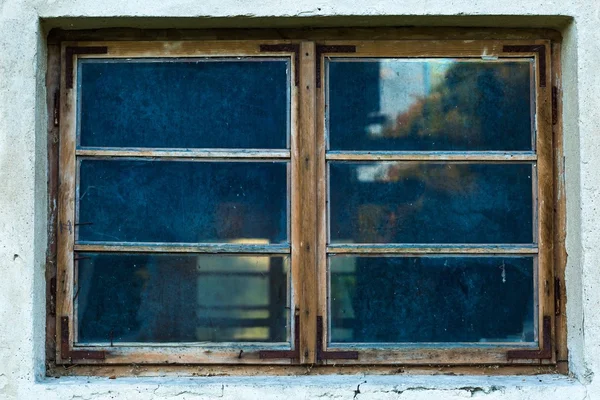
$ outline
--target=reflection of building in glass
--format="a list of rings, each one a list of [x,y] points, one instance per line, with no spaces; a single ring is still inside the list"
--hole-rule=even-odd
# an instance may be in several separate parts
[[[79,338],[82,342],[236,342],[288,342],[289,261],[287,257],[216,255],[133,255],[89,254],[79,264],[79,277],[81,289],[78,300]]]
[[[445,72],[451,64],[450,60],[430,61],[400,61],[383,59],[378,61],[380,71],[379,78],[379,103],[380,109],[373,115],[379,115],[383,117],[380,124],[373,124],[367,127],[370,136],[382,136],[385,132],[396,129],[397,116],[405,114],[415,102],[429,95],[433,85],[437,85],[443,78]]]

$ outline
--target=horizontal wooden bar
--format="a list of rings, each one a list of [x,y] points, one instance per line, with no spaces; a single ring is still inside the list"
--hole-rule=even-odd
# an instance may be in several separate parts
[[[74,344],[75,349],[83,348],[86,349],[102,348],[106,349],[115,348],[130,348],[130,350],[148,348],[152,349],[161,348],[178,348],[183,349],[187,348],[191,349],[204,348],[230,350],[233,348],[243,349],[245,351],[254,351],[263,349],[284,350],[290,349],[290,342],[241,342],[243,341],[217,342],[202,341],[192,342],[126,342],[114,342],[111,346],[109,342],[82,342]]]
[[[240,244],[218,244],[202,243],[194,244],[172,243],[139,243],[135,242],[123,244],[124,243],[97,242],[79,242],[74,245],[74,250],[78,252],[107,252],[130,253],[209,253],[218,254],[225,253],[248,254],[290,254],[290,246],[278,244],[266,245]]]
[[[334,244],[327,247],[328,254],[357,254],[368,255],[391,254],[409,255],[452,254],[531,254],[535,255],[539,252],[537,246],[527,245],[509,245],[491,244],[487,245],[467,244],[438,245],[416,244],[412,245],[398,244]]]
[[[375,350],[385,350],[394,349],[398,350],[423,349],[434,349],[441,350],[446,349],[448,350],[464,348],[476,349],[483,348],[490,348],[494,349],[503,348],[534,349],[538,348],[537,343],[525,342],[505,342],[499,341],[497,342],[360,342],[352,343],[354,342],[338,343],[334,342],[329,344],[330,348],[342,349]]]
[[[418,348],[352,349],[358,352],[358,359],[342,359],[327,361],[327,364],[344,365],[379,365],[392,363],[406,365],[480,365],[525,364],[539,364],[539,360],[529,359],[507,360],[507,353],[512,350],[520,349],[523,347],[510,345],[505,347],[468,347],[446,348],[428,348],[424,347]],[[345,348],[329,347],[327,351],[335,352],[348,350]]]
[[[471,161],[494,162],[520,162],[524,161],[528,162],[537,160],[537,155],[533,152],[497,152],[493,151],[487,152],[461,152],[453,151],[449,152],[437,151],[409,152],[403,151],[329,151],[326,155],[326,160],[337,161]]]
[[[266,342],[262,347],[249,346],[241,342],[233,343],[231,347],[225,347],[225,343],[220,343],[216,346],[196,345],[191,346],[179,344],[171,347],[161,343],[159,346],[139,345],[128,347],[120,345],[116,346],[76,346],[84,351],[104,351],[106,355],[105,360],[91,360],[87,359],[77,360],[78,364],[152,364],[156,365],[165,364],[192,364],[196,365],[205,364],[235,365],[248,364],[262,364],[266,363],[260,359],[259,352],[266,349],[279,350],[279,347]],[[291,359],[270,359],[268,364],[291,364]]]
[[[83,157],[124,157],[163,158],[196,159],[290,159],[290,150],[269,150],[247,149],[231,150],[233,149],[176,149],[154,148],[94,148],[88,147],[76,149],[76,155]]]
[[[276,28],[257,28],[261,22],[258,17],[247,18],[252,23],[242,26],[239,19],[232,20],[228,26],[223,26],[228,18],[213,18],[215,25],[209,28],[197,29],[197,19],[188,18],[187,26],[177,29],[172,28],[166,20],[163,24],[163,29],[117,28],[86,29],[85,23],[79,20],[71,22],[82,24],[66,30],[56,28],[51,30],[48,37],[48,42],[57,44],[61,41],[90,41],[107,40],[120,42],[124,41],[175,40],[181,41],[204,40],[273,40],[281,39],[282,33],[290,40],[309,40],[313,41],[336,40],[370,40],[374,38],[381,40],[436,40],[442,37],[446,40],[523,40],[546,39],[561,41],[562,37],[559,31],[545,28],[482,28],[445,26],[441,29],[437,27],[408,26],[398,27],[398,16],[386,16],[393,26],[389,26],[381,22],[383,16],[375,16],[373,20],[381,21],[376,24],[366,22],[365,16],[344,16],[344,26],[350,28],[329,27],[330,21],[327,17],[321,17],[311,23],[311,29],[301,28],[307,23],[298,16],[284,27]],[[567,16],[546,16],[540,26],[562,26],[569,21]],[[514,24],[516,16],[497,16],[489,16],[489,21],[496,23],[503,20]],[[535,23],[530,17],[520,16],[523,26]],[[270,21],[268,16],[261,21]],[[474,18],[480,19],[481,15]]]
[[[76,345],[76,349],[87,351],[105,351],[107,357],[103,360],[83,359],[76,362],[80,364],[151,364],[158,365],[175,363],[195,365],[202,364],[256,364],[264,364],[259,355],[259,351],[265,349],[280,349],[280,347],[266,342],[261,349],[244,343],[232,343],[228,349],[226,343],[215,343],[211,346],[204,343],[168,344],[134,344],[128,347],[126,342],[112,345]],[[413,348],[365,349],[355,349],[358,353],[358,359],[345,359],[323,360],[325,365],[370,365],[400,364],[404,366],[415,365],[496,365],[526,365],[535,364],[538,368],[541,361],[534,359],[507,360],[507,351],[518,350],[523,347],[511,345],[504,347]],[[292,364],[289,358],[270,359],[268,364]],[[325,350],[331,352],[344,352],[349,350],[345,347],[338,348],[330,347]]]
[[[77,58],[120,58],[177,57],[243,57],[247,56],[262,57],[282,57],[285,53],[281,52],[273,53],[265,53],[260,51],[260,44],[268,44],[290,43],[290,40],[258,40],[254,41],[248,40],[197,40],[193,41],[125,41],[113,42],[109,41],[91,42],[76,41],[63,43],[69,46],[108,46],[108,53],[102,56],[93,54],[80,56]],[[292,55],[293,51],[286,54]]]

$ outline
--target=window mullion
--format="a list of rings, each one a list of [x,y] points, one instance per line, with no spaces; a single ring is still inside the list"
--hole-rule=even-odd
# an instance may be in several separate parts
[[[300,328],[299,332],[300,362],[311,364],[316,362],[317,282],[316,266],[317,254],[316,232],[317,216],[316,171],[315,112],[316,108],[315,97],[315,44],[311,42],[304,42],[300,45],[299,80],[299,86],[295,88],[298,101],[298,118],[292,139],[292,273],[297,300]]]

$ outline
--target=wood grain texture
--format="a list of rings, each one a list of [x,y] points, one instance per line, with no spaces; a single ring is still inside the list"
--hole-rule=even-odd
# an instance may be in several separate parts
[[[291,56],[293,52],[288,54],[280,52],[261,52],[259,44],[287,44],[292,42],[288,40],[248,41],[232,40],[205,40],[201,41],[102,41],[92,42],[82,41],[64,42],[64,45],[74,47],[87,47],[92,46],[99,47],[108,46],[108,53],[100,55],[94,54],[79,55],[78,58],[123,58],[146,57],[249,57],[261,57],[278,58]]]
[[[395,57],[418,58],[434,58],[445,57],[449,58],[464,57],[483,58],[490,60],[504,58],[514,58],[533,57],[538,53],[507,53],[502,50],[505,45],[521,45],[532,44],[532,41],[520,40],[509,41],[497,40],[384,40],[345,41],[339,40],[323,41],[323,45],[337,45],[352,44],[356,45],[356,57]],[[534,44],[542,44],[546,41],[534,41]],[[334,54],[329,54],[328,58],[339,57]],[[341,58],[348,58],[350,55],[342,55]]]
[[[553,134],[554,167],[553,171],[554,193],[554,266],[555,282],[562,282],[555,290],[555,312],[555,338],[557,362],[562,362],[567,368],[563,373],[568,372],[568,355],[567,340],[566,296],[565,273],[567,261],[567,256],[565,244],[566,236],[566,205],[565,182],[565,167],[564,163],[562,115],[563,111],[561,78],[562,74],[561,65],[561,43],[552,42],[551,83],[556,92],[556,103],[553,107],[556,113],[552,128]]]
[[[200,244],[174,243],[125,243],[96,242],[92,243],[80,243],[74,244],[74,250],[78,252],[102,252],[125,253],[201,253],[222,254],[226,253],[237,254],[289,254],[290,250],[290,246],[286,245],[263,245],[241,244],[218,244],[204,243]]]
[[[391,254],[414,255],[443,254],[515,254],[534,255],[538,253],[538,249],[536,246],[520,245],[469,245],[465,244],[447,245],[435,245],[419,244],[411,245],[389,244],[332,244],[327,247],[327,254],[353,254],[368,255]]]
[[[538,155],[537,172],[538,193],[537,191],[538,241],[539,252],[538,259],[538,337],[541,349],[545,346],[541,332],[545,317],[550,317],[552,326],[554,326],[554,270],[553,266],[554,252],[554,178],[552,132],[552,87],[547,84],[543,88],[537,81],[536,100],[536,151]],[[547,78],[551,73],[551,54],[549,41],[536,41],[536,44],[547,46],[544,54],[546,58]],[[555,332],[553,328],[551,337],[553,350],[554,348]],[[544,362],[554,363],[556,359],[554,350],[552,359]],[[540,80],[540,75],[536,73],[536,79]]]
[[[326,94],[325,68],[314,69],[322,75],[318,78],[324,83],[316,92],[316,131],[317,183],[317,255],[318,303],[318,315],[321,316],[324,327],[329,327],[328,298],[328,280],[327,245],[329,241],[328,228],[328,186],[327,157],[332,153],[327,150],[326,125]],[[328,341],[329,330],[325,328],[320,336],[325,351]],[[314,61],[322,63],[322,59]]]
[[[73,317],[73,299],[74,277],[73,247],[74,243],[76,162],[75,155],[76,128],[75,91],[71,89],[66,89],[65,64],[61,63],[60,116],[59,167],[59,173],[57,235],[58,244],[57,249],[57,291],[56,324],[60,323],[60,317]],[[60,346],[56,346],[56,363],[63,363]],[[56,343],[62,343],[61,327],[57,326],[56,333]],[[72,323],[69,328],[70,338],[70,345],[72,348],[75,331]],[[64,59],[66,45],[63,45],[61,51],[61,59]],[[72,73],[76,75],[76,68]]]
[[[315,44],[311,42],[302,42],[300,49],[300,83],[298,91],[299,107],[298,134],[295,138],[292,150],[292,265],[299,271],[297,275],[300,330],[300,362],[304,364],[313,364],[316,360],[316,349],[317,283],[316,267],[317,257],[316,228],[317,214],[316,205],[317,197],[316,188],[315,97],[315,76],[314,72],[315,52]]]
[[[522,40],[549,39],[557,41],[561,41],[561,32],[552,29],[528,28],[484,28],[462,27],[363,27],[344,24],[345,27],[322,28],[322,27],[263,29],[248,28],[228,29],[150,29],[128,28],[110,28],[87,30],[70,30],[52,29],[48,38],[49,43],[57,43],[61,41],[137,41],[141,40],[150,41],[178,41],[211,40],[305,40],[315,41],[336,40],[491,40]]]
[[[180,159],[192,160],[197,159],[220,160],[250,159],[267,160],[273,159],[278,160],[290,159],[290,150],[268,150],[246,149],[241,150],[221,149],[161,149],[139,148],[80,148],[76,150],[77,157],[114,158],[134,158],[138,157],[143,158],[157,158]]]
[[[455,151],[451,152],[435,151],[412,152],[398,151],[328,151],[325,158],[330,161],[456,161],[479,162],[500,162],[504,163],[509,162],[537,161],[537,155],[533,152],[463,152]]]
[[[55,364],[56,348],[56,295],[57,289],[56,285],[57,273],[57,227],[58,207],[57,203],[58,189],[59,138],[60,108],[60,63],[61,49],[59,45],[51,44],[48,48],[46,79],[47,121],[47,140],[48,162],[47,180],[48,184],[48,225],[47,229],[48,241],[48,246],[46,254],[46,266],[45,271],[47,300],[46,305],[46,344],[45,351],[47,364]]]

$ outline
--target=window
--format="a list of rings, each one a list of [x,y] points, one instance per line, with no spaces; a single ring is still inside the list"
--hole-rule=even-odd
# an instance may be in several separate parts
[[[554,261],[553,121],[550,41],[544,40],[224,40],[174,42],[63,42],[60,111],[56,328],[56,363],[63,364],[452,365],[478,364],[491,365],[554,364],[556,304]]]

